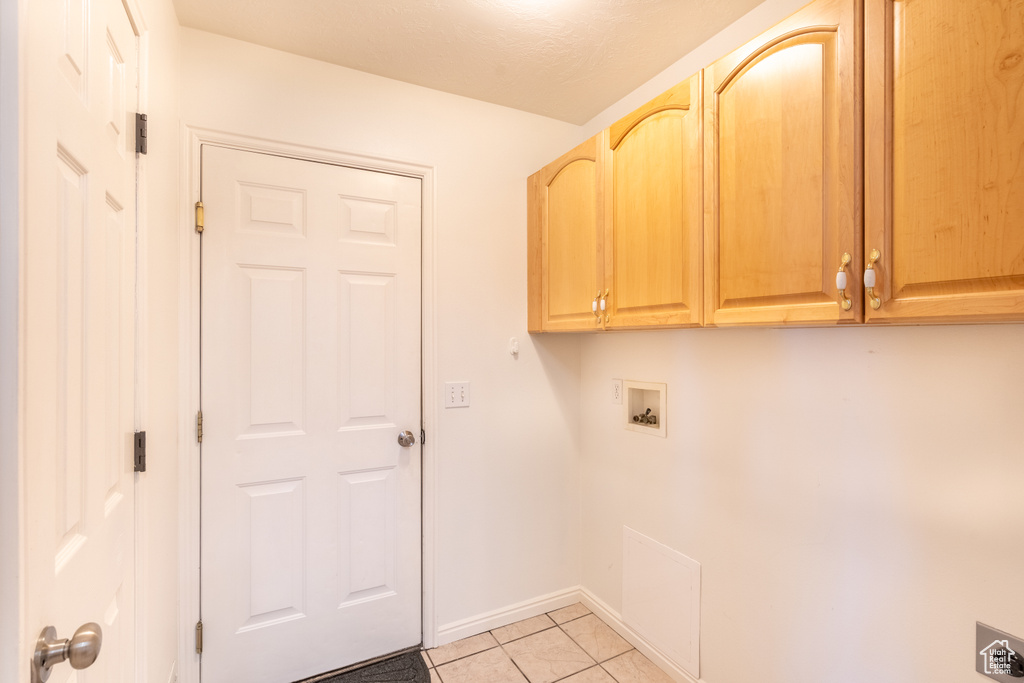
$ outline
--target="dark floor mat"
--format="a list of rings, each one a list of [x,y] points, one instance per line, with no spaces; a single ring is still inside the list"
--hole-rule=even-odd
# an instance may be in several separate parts
[[[429,672],[420,652],[414,651],[379,662],[320,681],[320,683],[430,683],[430,678]]]

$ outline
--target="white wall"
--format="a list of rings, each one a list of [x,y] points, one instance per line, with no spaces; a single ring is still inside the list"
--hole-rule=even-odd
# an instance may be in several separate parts
[[[190,627],[178,623],[178,438],[179,430],[178,299],[179,153],[179,27],[171,0],[138,0],[145,26],[140,65],[145,74],[141,111],[149,115],[149,149],[141,161],[139,269],[140,288],[138,428],[147,431],[147,473],[137,475],[137,604],[139,632],[137,647],[137,680],[158,683],[170,681],[176,669],[179,636],[187,639]]]
[[[702,679],[711,683],[828,681],[834,683],[929,681],[951,683],[972,680],[975,620],[1024,636],[1024,442],[1021,435],[1024,377],[1024,325],[785,330],[722,329],[609,333],[581,339],[581,468],[583,483],[583,586],[601,600],[620,611],[622,525],[627,525],[702,562]],[[580,137],[593,133],[801,7],[802,0],[769,1],[588,124]],[[667,440],[621,429],[622,407],[611,404],[612,378],[668,382]]]
[[[573,143],[579,127],[310,60],[186,28],[182,33],[182,120],[187,125],[434,166],[435,174],[434,218],[436,253],[434,308],[437,331],[435,362],[438,381],[470,381],[472,407],[439,412],[438,430],[427,435],[435,461],[424,466],[436,468],[436,625],[442,627],[579,584],[579,470],[578,465],[579,339],[571,337],[530,338],[526,332],[526,177]],[[520,338],[520,357],[514,360],[505,350],[512,335]],[[424,388],[440,398],[440,386]]]
[[[752,663],[765,683],[802,681],[959,682],[972,678],[975,619],[1024,635],[1024,586],[1019,579],[1024,560],[1024,447],[1021,442],[1024,325],[821,329],[817,330],[710,329],[609,334],[582,341],[583,586],[615,609],[621,609],[621,528],[625,524],[702,562],[702,679],[714,683],[750,680]],[[667,440],[628,431],[618,426],[623,411],[609,400],[612,377],[668,383]]]

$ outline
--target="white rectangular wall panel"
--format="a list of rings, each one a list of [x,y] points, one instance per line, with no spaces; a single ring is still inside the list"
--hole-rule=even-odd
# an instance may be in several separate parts
[[[623,621],[669,658],[695,678],[699,678],[700,583],[700,563],[627,527],[623,527]]]

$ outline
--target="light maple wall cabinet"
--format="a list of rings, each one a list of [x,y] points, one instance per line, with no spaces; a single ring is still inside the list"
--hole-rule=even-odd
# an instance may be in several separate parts
[[[698,73],[610,126],[607,136],[605,210],[605,283],[606,307],[604,324],[607,329],[620,328],[699,326],[702,322],[702,180],[701,81]]]
[[[868,322],[1024,320],[1024,44],[1024,8],[1018,0],[988,0],[984,2],[866,0],[865,123],[865,267],[871,263],[876,283],[865,307]]]
[[[751,42],[707,67],[704,74],[705,270],[705,325],[768,324],[772,325],[856,323],[863,319],[861,275],[862,249],[862,123],[858,103],[861,93],[860,1],[849,0],[818,0]],[[841,268],[846,280],[845,292],[838,288],[837,275]]]
[[[604,326],[598,303],[603,291],[603,202],[605,131],[578,146],[528,178],[528,328],[529,332],[599,330]]]

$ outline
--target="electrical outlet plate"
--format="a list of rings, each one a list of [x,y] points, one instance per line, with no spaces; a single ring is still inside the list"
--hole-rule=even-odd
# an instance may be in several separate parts
[[[470,403],[470,386],[469,382],[449,382],[445,384],[445,408],[469,407]]]
[[[623,383],[621,379],[612,379],[612,403],[616,405],[622,405],[623,389]]]

